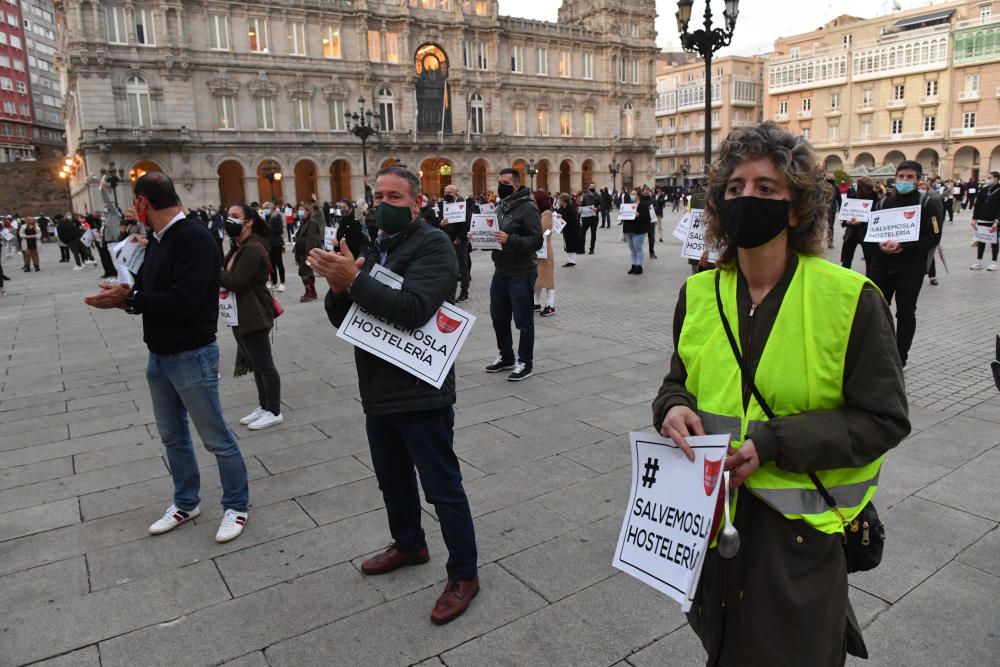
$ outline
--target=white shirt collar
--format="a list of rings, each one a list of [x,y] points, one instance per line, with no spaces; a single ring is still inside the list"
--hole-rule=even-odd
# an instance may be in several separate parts
[[[183,211],[177,214],[160,232],[154,232],[153,235],[158,242],[162,241],[162,238],[173,224],[179,220],[185,219],[187,217]]]

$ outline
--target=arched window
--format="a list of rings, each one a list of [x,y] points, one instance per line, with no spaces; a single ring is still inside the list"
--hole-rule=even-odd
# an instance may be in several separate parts
[[[471,95],[470,102],[470,132],[473,134],[484,134],[484,102],[482,97],[477,91]]]
[[[379,115],[380,129],[384,131],[394,131],[394,105],[393,96],[390,90],[386,87],[380,88],[376,97],[376,101],[379,111]]]
[[[625,103],[622,112],[621,122],[622,136],[626,138],[630,138],[634,137],[634,113],[632,105],[629,103]]]
[[[151,127],[150,97],[148,84],[145,79],[140,76],[135,75],[128,78],[126,84],[126,95],[129,112],[130,126],[138,128]]]

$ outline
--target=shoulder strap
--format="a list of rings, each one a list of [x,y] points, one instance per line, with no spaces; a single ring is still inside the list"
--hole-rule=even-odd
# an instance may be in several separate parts
[[[716,269],[715,278],[715,289],[718,311],[733,353],[739,366],[743,381],[748,382],[752,393],[758,403],[769,419],[775,419],[776,415],[755,385],[754,378],[748,371],[745,358],[741,355],[729,322],[724,312],[720,288],[721,270]],[[836,509],[836,502],[813,472],[807,473],[828,506]]]

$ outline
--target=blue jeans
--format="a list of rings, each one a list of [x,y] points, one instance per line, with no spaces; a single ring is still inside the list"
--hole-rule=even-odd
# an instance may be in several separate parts
[[[418,472],[426,500],[435,507],[449,556],[446,567],[449,579],[468,580],[477,577],[477,552],[471,512],[463,486],[459,463],[453,449],[454,409],[449,407],[442,409],[367,416],[366,425],[373,465],[386,508],[390,531],[396,547],[406,553],[416,552],[426,546],[425,535],[421,527],[421,509],[416,476]]]
[[[520,333],[517,360],[531,367],[533,362],[534,322],[534,287],[537,275],[537,270],[527,274],[505,277],[494,274],[490,288],[490,312],[499,351],[504,361],[513,363],[514,357],[512,333],[510,327],[511,317]]]
[[[631,264],[635,266],[642,266],[644,257],[643,247],[646,234],[634,234],[626,233],[625,235],[630,251]]]
[[[225,423],[218,390],[219,350],[214,342],[201,348],[172,354],[150,353],[146,373],[152,399],[155,421],[165,449],[174,484],[174,504],[181,510],[190,511],[199,505],[200,475],[188,425],[189,414],[206,449],[216,456],[223,491],[222,504],[225,509],[246,511],[249,503],[247,471],[235,437]]]

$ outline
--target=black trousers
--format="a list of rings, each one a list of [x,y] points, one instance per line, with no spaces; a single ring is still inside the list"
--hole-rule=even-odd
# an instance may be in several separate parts
[[[924,281],[924,273],[899,273],[876,264],[869,267],[868,277],[879,287],[890,306],[895,296],[896,301],[896,326],[897,348],[901,360],[905,366],[915,333],[916,325],[916,310],[918,297]]]
[[[457,257],[459,272],[458,286],[460,287],[461,293],[467,293],[469,288],[471,268],[471,259],[468,240],[453,245]]]
[[[650,257],[655,256],[656,225],[657,223],[651,220],[649,229],[647,233],[649,245],[649,253]]]
[[[285,282],[285,268],[283,262],[283,247],[270,247],[269,254],[271,265],[271,274],[270,276],[272,284]]]
[[[870,259],[868,249],[864,246],[863,241],[865,233],[865,227],[847,227],[844,234],[841,257],[841,263],[844,268],[851,268],[856,249],[860,246],[866,266],[865,271],[867,274]]]
[[[610,216],[610,210],[601,210],[600,215],[601,227],[611,227]]]
[[[98,250],[105,276],[117,276],[117,270],[114,266],[110,253],[106,243],[98,245]]]
[[[594,252],[596,241],[596,233],[598,226],[598,217],[593,217],[591,218],[581,218],[581,247],[586,247],[586,242],[587,230],[590,229],[590,252]]]
[[[239,327],[232,327],[234,337],[248,365],[252,369],[257,389],[259,405],[275,415],[280,414],[280,378],[273,361],[269,338],[270,328],[246,333],[239,332]]]

